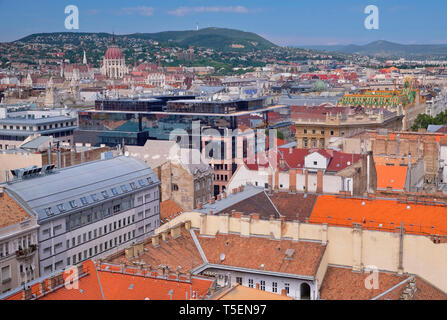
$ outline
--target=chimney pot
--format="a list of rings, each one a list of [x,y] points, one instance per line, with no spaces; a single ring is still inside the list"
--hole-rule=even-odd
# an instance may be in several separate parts
[[[197,205],[197,209],[200,209],[198,210],[202,209],[203,204],[201,203],[203,202],[199,202]]]
[[[227,197],[227,193],[225,192],[223,192],[222,195],[224,199]]]
[[[217,201],[220,201],[221,199],[221,194],[218,194],[217,197]]]

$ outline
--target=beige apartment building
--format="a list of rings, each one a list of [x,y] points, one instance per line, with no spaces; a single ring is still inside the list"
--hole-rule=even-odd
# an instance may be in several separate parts
[[[328,146],[332,138],[343,137],[349,137],[367,129],[373,130],[383,128],[393,130],[401,130],[404,116],[401,111],[393,112],[383,109],[367,109],[360,107],[353,108],[347,107],[342,107],[320,106],[316,107],[296,106],[291,108],[291,114],[292,120],[295,124],[295,135],[298,148],[324,148]]]
[[[212,167],[207,163],[198,150],[180,149],[174,141],[162,141],[148,140],[143,147],[135,146],[126,146],[126,150],[130,156],[138,158],[146,162],[152,168],[162,183],[161,188],[161,200],[164,201],[171,199],[175,201],[182,209],[186,211],[195,209],[199,203],[207,203],[213,196],[213,181],[214,171]]]
[[[35,279],[39,277],[39,266],[37,245],[38,241],[38,230],[37,217],[33,214],[23,209],[9,193],[0,188],[0,294],[7,292]]]

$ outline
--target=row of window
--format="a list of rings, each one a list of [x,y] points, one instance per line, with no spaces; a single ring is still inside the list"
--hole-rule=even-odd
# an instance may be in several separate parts
[[[12,244],[15,248],[15,250],[22,249],[26,249],[30,247],[32,243],[32,239],[30,234],[29,234],[17,238],[14,242],[9,242],[9,241],[1,243],[0,244],[0,258],[6,257],[13,253],[14,253],[14,248],[9,248]]]
[[[303,131],[304,134],[307,134],[308,132],[307,128],[306,130],[305,128]],[[334,131],[330,131],[330,135],[333,136],[335,134]],[[312,131],[312,134],[316,134],[316,130],[314,128]],[[326,131],[322,130],[319,132],[323,135],[326,133],[324,132]]]
[[[61,212],[78,208],[79,204],[82,206],[86,206],[90,204],[94,203],[100,200],[97,193],[93,193],[88,196],[84,196],[79,198],[79,202],[77,199],[70,200],[67,207],[67,203],[61,203],[57,205],[57,209]],[[121,185],[120,188],[123,191],[120,193],[117,187],[110,188],[110,194],[108,190],[104,190],[100,192],[103,199],[107,199],[111,196],[117,196],[121,194],[129,192],[131,190],[135,190],[138,188],[135,182],[130,182],[129,185],[125,184]],[[146,180],[142,179],[138,179],[138,184],[142,187],[152,183],[152,180],[149,176]],[[54,215],[54,211],[52,207],[49,207],[44,209],[48,217]],[[150,194],[145,197],[147,203],[150,198]],[[120,211],[117,211],[113,213],[115,213]]]
[[[276,282],[272,282],[272,292],[274,293],[278,293],[278,283]],[[265,291],[266,287],[266,282],[263,280],[261,280],[259,285],[259,289]],[[289,294],[290,286],[290,284],[288,283],[284,283],[284,288],[287,294]],[[248,287],[253,288],[254,288],[254,279],[248,279]],[[236,277],[236,282],[241,285],[242,285],[243,280],[242,277]]]
[[[2,126],[3,130],[29,131],[39,131],[43,130],[60,128],[72,126],[75,126],[75,121],[70,121],[72,122],[65,122],[59,123],[51,124],[47,125],[37,126],[37,130],[35,130],[33,126],[29,126],[11,125],[4,125]]]
[[[86,249],[76,254],[71,257],[67,257],[66,265],[74,265],[90,258],[94,256],[102,253],[108,250],[132,239],[135,238],[135,230],[133,230],[118,236],[114,238],[94,246],[88,249]]]

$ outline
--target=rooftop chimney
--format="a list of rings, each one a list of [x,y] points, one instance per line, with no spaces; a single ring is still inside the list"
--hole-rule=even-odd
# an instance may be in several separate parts
[[[159,245],[159,237],[158,235],[154,235],[153,237],[152,235],[152,243],[153,247],[158,247]]]

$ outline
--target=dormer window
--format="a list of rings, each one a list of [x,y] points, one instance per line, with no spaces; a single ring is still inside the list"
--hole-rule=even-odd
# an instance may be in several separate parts
[[[102,194],[104,198],[108,198],[109,196],[107,192],[108,191],[102,191],[101,194]]]
[[[113,194],[114,195],[118,195],[118,191],[115,187],[111,189]]]
[[[76,208],[77,206],[76,202],[74,201],[76,200],[71,200],[73,201],[69,201],[69,204],[72,209]]]
[[[81,197],[80,199],[83,205],[88,205],[88,202],[86,197]]]

